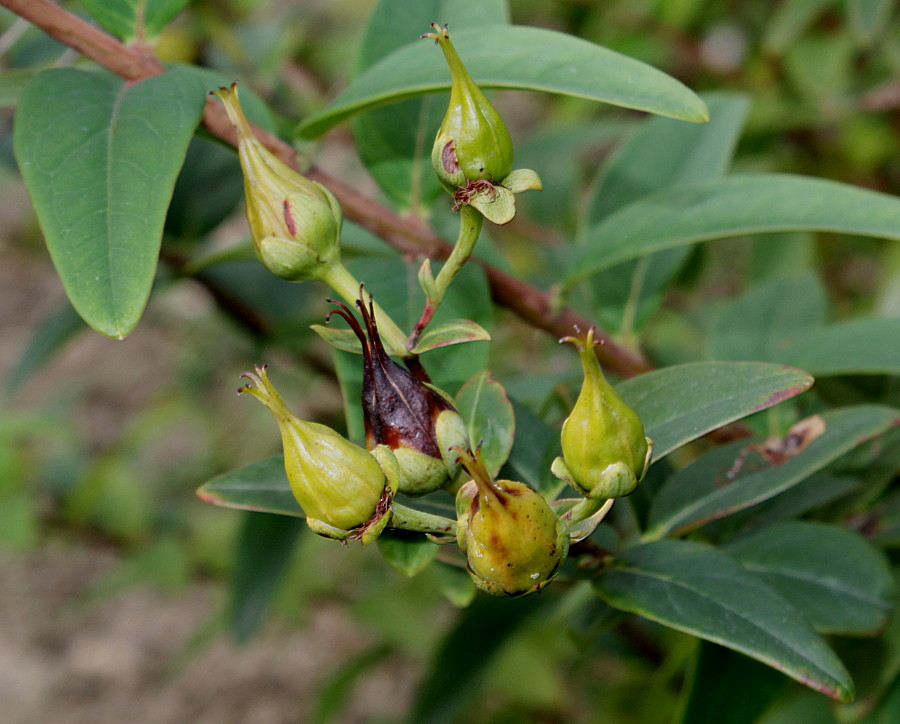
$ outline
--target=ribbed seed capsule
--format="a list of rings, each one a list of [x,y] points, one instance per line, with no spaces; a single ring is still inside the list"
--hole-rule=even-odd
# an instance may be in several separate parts
[[[323,278],[330,266],[339,260],[339,240],[342,217],[339,204],[330,192],[321,185],[302,176],[273,155],[255,136],[240,106],[236,84],[213,92],[223,103],[237,134],[239,155],[244,178],[246,212],[252,235],[254,248],[259,259],[271,272],[282,278],[294,281]]]
[[[347,440],[327,426],[301,420],[291,413],[268,378],[266,368],[255,367],[254,372],[242,374],[251,382],[237,391],[253,395],[274,414],[281,433],[284,451],[285,468],[292,492],[306,515],[309,527],[321,535],[337,539],[360,538],[364,544],[375,539],[387,523],[390,515],[390,502],[396,489],[397,471],[392,465],[393,458],[380,449],[372,454]]]
[[[421,495],[438,489],[455,480],[461,468],[451,447],[468,447],[468,436],[464,422],[450,400],[434,387],[418,379],[407,370],[389,358],[379,337],[371,295],[367,306],[361,297],[356,303],[365,325],[364,330],[350,309],[340,302],[328,300],[338,307],[327,315],[337,314],[346,320],[363,346],[363,382],[362,401],[367,447],[371,449],[383,444],[393,451],[401,471],[399,492],[409,495]]]
[[[590,328],[586,334],[563,338],[560,342],[570,342],[577,348],[584,372],[584,379],[581,391],[573,409],[563,426],[561,436],[563,456],[555,460],[552,466],[554,474],[572,485],[588,498],[599,499],[620,497],[631,493],[643,477],[650,463],[653,441],[646,437],[641,419],[635,411],[625,403],[605,378],[594,350],[594,328]]]
[[[538,592],[548,584],[557,573],[568,552],[569,538],[567,527],[555,514],[541,495],[523,483],[507,480],[492,480],[479,459],[467,452],[461,452],[461,460],[473,479],[462,486],[456,495],[457,523],[457,541],[466,556],[469,574],[476,586],[493,595],[504,596],[520,596]]]

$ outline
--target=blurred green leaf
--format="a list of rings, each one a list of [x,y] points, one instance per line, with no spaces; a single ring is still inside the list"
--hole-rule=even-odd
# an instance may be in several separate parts
[[[559,431],[555,430],[526,406],[512,399],[515,423],[515,433],[511,451],[506,463],[499,473],[499,477],[523,482],[547,496],[551,496],[560,483],[549,471],[552,460],[561,452]]]
[[[803,371],[786,366],[749,362],[701,362],[674,366],[647,373],[618,384],[616,388],[626,402],[638,412],[642,419],[646,433],[654,441],[653,460],[658,461],[678,447],[728,423],[769,407],[799,394],[811,386],[813,379]]]
[[[844,0],[845,10],[849,20],[850,26],[856,37],[866,45],[870,44],[884,31],[891,16],[895,9],[895,3],[891,0]]]
[[[303,521],[287,516],[250,512],[244,514],[243,523],[238,535],[235,559],[235,568],[231,584],[231,597],[229,613],[230,629],[235,639],[242,643],[248,641],[259,629],[272,602],[276,589],[286,570],[298,536],[304,527]]]
[[[501,599],[481,594],[463,613],[443,641],[426,670],[408,719],[410,723],[427,722],[437,724],[454,722],[465,705],[474,699],[479,692],[478,684],[490,663],[494,660],[504,643],[516,634],[528,619],[547,607],[553,599],[547,595],[513,599]]]
[[[491,26],[463,30],[452,35],[453,42],[475,81],[484,88],[499,88],[541,91],[579,97],[697,122],[708,121],[707,109],[699,97],[673,78],[638,61],[589,42],[556,31],[524,26]],[[450,89],[450,78],[443,56],[430,43],[419,40],[393,52],[361,74],[324,110],[305,119],[297,128],[298,135],[309,138],[319,136],[333,126],[360,111],[412,96]],[[545,61],[553,57],[552,65]]]
[[[481,446],[481,453],[484,464],[490,474],[494,477],[509,457],[513,444],[515,433],[515,421],[513,407],[502,385],[492,378],[489,371],[481,371],[467,381],[454,398],[457,407],[466,425],[472,445]]]
[[[378,549],[390,566],[399,573],[408,577],[415,576],[427,567],[437,554],[438,546],[430,541],[422,535],[400,530],[386,530],[377,539]]]
[[[70,69],[52,69],[36,75],[24,90],[15,116],[14,151],[55,265],[73,305],[89,325],[109,337],[124,338],[137,323],[146,305],[156,267],[165,214],[179,169],[205,103],[205,94],[195,75],[174,69],[142,81],[129,83],[110,75]]]
[[[709,357],[718,360],[753,360],[775,362],[783,362],[782,350],[794,346],[798,337],[812,329],[823,326],[828,312],[828,302],[825,290],[816,274],[810,272],[799,276],[770,279],[756,286],[724,306],[712,326],[708,339]]]
[[[834,3],[834,0],[783,0],[775,9],[771,15],[762,41],[764,49],[769,53],[776,55],[782,55],[811,24],[818,14]]]
[[[666,118],[650,118],[620,144],[602,168],[585,207],[584,227],[593,226],[611,213],[648,194],[665,188],[722,176],[727,170],[749,106],[748,98],[739,94],[718,93],[702,96],[710,111],[710,123],[693,124]],[[690,248],[679,248],[654,254],[601,271],[591,281],[593,304],[601,322],[606,328],[630,333],[647,319],[662,298],[661,293],[690,253]]]
[[[696,542],[665,540],[640,545],[625,551],[594,581],[597,592],[610,605],[746,654],[827,695],[843,701],[850,701],[854,695],[853,683],[840,661],[817,634],[804,616],[767,584],[725,554],[710,546]]]
[[[137,39],[144,40],[154,38],[170,20],[182,10],[189,0],[80,0],[80,3],[97,22],[108,32],[126,41]]]
[[[760,575],[789,602],[804,613],[816,629],[822,633],[856,635],[873,635],[883,628],[891,611],[894,588],[893,574],[883,554],[855,532],[823,523],[793,521],[775,524],[725,544],[725,551],[742,563],[744,567]]]
[[[752,450],[745,441],[740,441],[713,449],[689,466],[671,476],[656,496],[651,509],[647,537],[656,538],[671,534],[678,535],[771,498],[795,485],[855,447],[885,432],[900,421],[900,411],[887,407],[871,405],[863,405],[827,411],[821,415],[825,425],[824,431],[799,452],[778,465],[766,464],[759,468],[756,457],[748,456],[739,472],[729,481],[729,474],[742,452]]]
[[[427,206],[444,192],[430,166],[432,136],[439,126],[446,107],[445,98],[435,98],[403,100],[386,108],[376,108],[351,118],[351,127],[357,150],[365,166],[386,193],[403,209],[414,209],[419,203]],[[359,71],[364,71],[394,51],[408,44],[429,29],[431,22],[447,23],[455,31],[465,28],[507,23],[509,14],[506,0],[379,0],[369,19],[361,42],[357,65]]]
[[[28,83],[35,74],[35,71],[22,69],[11,69],[0,72],[0,109],[15,108],[22,93]]]
[[[304,518],[304,514],[292,493],[285,471],[283,457],[278,456],[251,463],[235,470],[223,474],[209,481],[197,490],[197,496],[205,502],[233,508],[298,517]]]
[[[777,355],[780,361],[805,369],[817,377],[857,374],[877,374],[900,375],[900,319],[889,319],[861,319],[811,330],[797,337],[793,345],[782,350]]]
[[[67,302],[64,305],[48,314],[39,322],[26,347],[7,375],[5,389],[7,396],[12,397],[19,388],[26,384],[30,377],[36,372],[73,336],[85,327],[83,320]]]
[[[823,179],[783,174],[731,175],[725,178],[662,191],[643,198],[610,215],[588,230],[566,276],[566,283],[570,286],[601,270],[651,252],[714,239],[787,230],[818,230],[900,240],[900,199],[890,195]]]
[[[353,689],[360,679],[385,660],[392,652],[392,647],[383,643],[377,643],[342,664],[325,682],[317,691],[307,721],[311,724],[327,724],[334,721],[350,698]]]
[[[785,679],[776,671],[748,657],[707,641],[700,641],[690,677],[690,688],[676,720],[676,724],[722,724],[723,712],[727,712],[727,724],[754,724],[761,713],[771,704],[772,700],[785,686]]]

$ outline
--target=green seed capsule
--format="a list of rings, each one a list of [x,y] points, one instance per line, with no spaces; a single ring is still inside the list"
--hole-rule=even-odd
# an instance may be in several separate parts
[[[268,378],[265,367],[256,367],[253,373],[243,373],[250,383],[239,389],[238,393],[248,393],[264,404],[275,415],[282,437],[286,471],[292,492],[306,515],[309,526],[320,535],[337,539],[360,538],[364,544],[375,539],[387,523],[390,515],[390,502],[396,489],[397,475],[395,464],[378,450],[371,454],[324,425],[302,421],[291,413]]]
[[[538,592],[548,584],[557,573],[568,552],[569,534],[566,526],[555,514],[541,495],[523,483],[507,480],[492,480],[479,460],[467,453],[462,453],[461,460],[473,478],[459,489],[456,497],[457,521],[457,542],[467,557],[467,568],[476,586],[495,596],[520,596]]]
[[[339,204],[330,192],[321,185],[302,176],[277,158],[256,138],[240,106],[236,84],[213,92],[223,103],[237,134],[239,155],[244,178],[246,210],[256,253],[261,262],[275,275],[293,281],[321,279],[339,258],[339,240],[342,217]]]
[[[448,27],[433,23],[434,32],[421,36],[434,39],[443,51],[451,73],[451,94],[448,109],[437,135],[432,152],[432,164],[441,183],[449,191],[454,192],[470,183],[484,180],[500,183],[512,170],[513,146],[507,126],[496,110],[467,72],[449,37]]]
[[[583,387],[573,409],[563,426],[561,436],[563,456],[554,460],[552,472],[590,498],[603,499],[623,496],[633,492],[649,466],[652,450],[652,440],[646,437],[641,419],[635,411],[625,403],[605,378],[594,351],[594,327],[585,334],[562,339],[575,345],[578,350],[584,373]]]

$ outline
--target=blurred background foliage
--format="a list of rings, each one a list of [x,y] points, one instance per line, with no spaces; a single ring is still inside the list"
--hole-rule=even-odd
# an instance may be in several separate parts
[[[303,629],[324,609],[355,636],[319,641],[330,653],[301,690],[284,683],[270,693],[283,704],[268,721],[396,721],[415,711],[420,721],[561,722],[766,722],[889,721],[900,705],[900,633],[896,619],[881,640],[843,641],[838,649],[857,681],[862,703],[838,706],[740,656],[696,640],[641,620],[614,624],[619,615],[598,601],[561,610],[541,598],[518,602],[476,600],[453,569],[432,566],[412,579],[397,574],[373,549],[345,548],[303,533],[295,520],[212,508],[192,496],[198,482],[278,451],[278,440],[265,410],[234,397],[238,374],[256,361],[277,364],[282,390],[300,416],[344,428],[343,401],[328,348],[307,328],[326,312],[323,289],[279,281],[246,256],[240,170],[233,152],[204,137],[195,137],[167,219],[163,258],[149,310],[137,331],[122,343],[89,332],[69,308],[51,265],[10,155],[11,108],[31,70],[75,62],[75,54],[6,11],[1,12],[0,145],[0,360],[6,384],[0,414],[0,546],[4,577],[22,578],[2,606],[23,605],[43,589],[36,573],[49,554],[74,562],[87,551],[103,561],[39,614],[68,616],[72,637],[89,615],[130,592],[153,590],[175,608],[201,586],[208,596],[175,645],[159,652],[161,674],[143,690],[162,696],[199,660],[225,681],[241,677],[224,660],[248,655],[249,648],[215,649],[228,634],[253,647]],[[563,30],[658,66],[698,92],[739,91],[749,98],[747,121],[737,147],[732,170],[803,173],[896,194],[900,186],[900,17],[891,0],[518,0],[510,4],[513,23]],[[637,312],[625,312],[614,278],[578,289],[570,301],[660,365],[697,360],[767,358],[744,336],[731,334],[750,308],[795,315],[784,328],[900,314],[900,246],[888,241],[796,232],[779,239],[741,238],[691,247],[651,284]],[[153,47],[164,61],[203,64],[257,92],[273,112],[265,124],[288,138],[297,120],[324,106],[353,76],[371,0],[194,0],[161,32]],[[478,249],[485,257],[544,289],[556,284],[568,241],[585,232],[586,208],[603,179],[597,173],[614,148],[641,120],[640,114],[569,98],[499,91],[494,96],[516,139],[518,164],[541,172],[545,193],[521,197],[521,215],[508,227],[492,228]],[[579,372],[553,339],[487,303],[485,281],[473,270],[465,288],[495,320],[486,365],[531,412],[559,422],[571,405]],[[415,276],[388,247],[348,222],[344,251],[378,293],[389,296],[400,269],[402,285],[415,286]],[[297,142],[321,166],[374,197],[382,196],[357,157],[347,124],[314,143]],[[900,405],[897,377],[874,374],[821,379],[810,408],[865,400]],[[724,670],[736,679],[723,690],[734,693],[748,678],[775,694],[765,714],[753,701],[703,702],[683,695],[690,677],[719,676]],[[888,436],[870,503],[895,523],[882,538],[888,546],[900,543],[900,497],[888,488],[897,469],[896,435]],[[747,421],[759,433],[782,431],[797,411],[778,407]],[[30,627],[2,653],[22,654],[47,627],[23,614]],[[820,516],[867,515],[858,499],[849,507],[838,496]],[[102,712],[102,693],[69,692],[57,702],[79,701]],[[434,228],[452,233],[454,221],[439,202],[429,213]],[[212,721],[254,721],[247,703]],[[881,708],[869,715],[866,695],[891,688]],[[22,711],[52,713],[52,704],[19,700]],[[203,676],[194,693],[202,700],[229,696],[222,689],[203,691]],[[259,686],[242,690],[244,698],[268,694]],[[680,467],[697,451],[690,447],[675,460]],[[409,212],[428,217],[427,203]]]

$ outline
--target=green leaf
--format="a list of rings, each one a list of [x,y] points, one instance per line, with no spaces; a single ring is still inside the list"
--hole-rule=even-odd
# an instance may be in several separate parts
[[[707,641],[700,641],[691,674],[689,692],[676,720],[676,724],[721,724],[723,712],[727,711],[728,724],[754,724],[783,688],[786,682],[779,673],[745,656]]]
[[[309,714],[306,720],[311,724],[325,724],[338,721],[337,717],[351,700],[354,689],[361,679],[393,653],[392,647],[384,642],[379,642],[347,660],[343,659],[337,670],[329,674],[327,679],[315,691],[313,704],[309,708]]]
[[[686,541],[664,540],[637,546],[616,557],[611,566],[596,579],[595,588],[602,598],[613,606],[746,654],[833,698],[848,702],[854,697],[853,684],[841,663],[802,615],[765,582],[725,554],[708,545]]]
[[[389,565],[399,573],[408,577],[413,577],[426,568],[436,556],[439,547],[421,535],[399,530],[386,530],[377,538],[377,544],[380,552]]]
[[[893,11],[895,3],[890,0],[844,0],[846,12],[855,36],[866,45],[871,44],[884,30]]]
[[[586,41],[555,31],[523,26],[492,26],[485,28],[472,28],[453,33],[452,39],[470,74],[481,87],[542,91],[589,99],[672,117],[701,122],[708,120],[708,111],[700,98],[675,79],[641,62]],[[313,139],[355,113],[407,97],[450,89],[450,77],[443,56],[430,43],[419,40],[396,50],[357,77],[326,109],[305,119],[297,128],[298,135]]]
[[[678,447],[728,423],[769,407],[799,394],[811,386],[813,379],[803,371],[785,366],[751,362],[699,362],[669,367],[632,378],[616,386],[623,399],[641,415],[647,436],[654,440],[653,460],[658,461]]]
[[[890,195],[827,180],[784,174],[738,175],[663,191],[643,198],[606,217],[588,230],[566,277],[566,284],[570,286],[603,269],[648,253],[714,239],[787,230],[809,230],[853,234],[900,240],[900,199]]]
[[[710,111],[710,122],[706,124],[691,124],[662,117],[650,118],[620,144],[602,169],[587,203],[583,224],[588,227],[600,222],[605,216],[651,193],[665,188],[720,177],[726,172],[749,107],[749,100],[744,95],[719,93],[702,96]],[[647,319],[662,299],[662,291],[685,261],[691,250],[683,248],[658,253],[605,270],[592,279],[591,289],[594,307],[602,324],[608,329],[617,330],[639,326]]]
[[[251,463],[235,470],[223,474],[209,481],[197,490],[197,496],[205,502],[232,508],[297,517],[306,517],[293,495],[285,472],[283,456],[276,456]]]
[[[508,460],[499,473],[500,478],[524,482],[549,498],[560,485],[560,481],[550,474],[550,466],[553,459],[561,453],[561,448],[559,431],[552,428],[528,407],[512,399],[515,423],[515,433],[512,447]]]
[[[235,569],[231,583],[231,595],[229,618],[232,635],[239,642],[246,642],[254,635],[263,622],[277,588],[290,560],[298,535],[304,527],[303,522],[295,518],[259,513],[246,513],[238,537],[235,561]]]
[[[475,341],[491,341],[490,334],[476,323],[465,319],[456,319],[433,325],[422,334],[412,351],[416,354],[421,354],[425,352],[443,347]]]
[[[768,54],[781,55],[793,45],[798,38],[827,6],[833,4],[835,0],[784,0],[773,12],[763,39],[763,46]]]
[[[780,277],[763,282],[724,306],[713,323],[709,336],[709,358],[721,360],[751,360],[777,362],[781,361],[781,351],[796,344],[796,338],[811,329],[823,326],[828,310],[828,302],[825,290],[815,273],[810,272],[799,276]]]
[[[42,319],[21,355],[7,375],[5,389],[7,396],[11,396],[61,348],[75,334],[85,328],[82,320],[67,302],[64,305],[47,315]]]
[[[332,327],[331,326],[314,324],[309,327],[330,345],[339,350],[359,355],[363,354],[362,343],[352,330]]]
[[[187,4],[188,0],[80,0],[82,6],[108,32],[126,41],[137,39],[151,39],[158,35],[164,26]]]
[[[404,210],[410,210],[420,203],[427,206],[444,192],[430,166],[431,140],[446,109],[447,96],[420,99],[409,99],[392,105],[388,108],[376,108],[352,118],[351,125],[356,148],[365,166],[386,193]],[[358,70],[363,71],[427,31],[431,22],[448,23],[453,30],[507,23],[509,14],[506,0],[380,0],[372,12],[360,45]]]
[[[769,526],[725,545],[725,551],[742,563],[744,567],[762,576],[780,595],[805,614],[816,629],[822,633],[856,635],[873,635],[883,628],[891,611],[894,588],[893,575],[883,554],[855,532],[834,526],[820,523],[793,521]]]
[[[481,446],[482,459],[491,476],[495,476],[509,457],[515,434],[515,421],[513,407],[502,385],[493,379],[488,371],[482,371],[470,378],[459,391],[455,397],[456,406],[465,422],[472,445]]]
[[[790,488],[837,459],[842,454],[900,424],[900,412],[892,408],[872,405],[863,405],[829,411],[822,414],[826,429],[802,450],[779,465],[757,463],[758,456],[748,456],[738,474],[730,481],[728,475],[743,450],[750,450],[748,442],[740,441],[714,449],[668,479],[655,498],[651,510],[646,538],[657,538],[669,534],[678,535],[766,500]]]
[[[15,108],[21,95],[28,83],[35,74],[34,70],[15,69],[0,71],[0,109],[4,109]]]
[[[427,722],[431,724],[443,724],[457,721],[461,709],[479,693],[479,685],[488,666],[496,657],[505,642],[515,635],[530,618],[546,608],[553,599],[549,596],[533,596],[511,600],[501,599],[481,594],[462,614],[455,626],[451,629],[432,659],[424,676],[408,719],[410,723]]]
[[[51,256],[73,306],[91,327],[109,336],[123,339],[137,323],[146,305],[154,275],[166,211],[181,163],[205,103],[205,91],[195,75],[175,69],[139,82],[127,83],[111,75],[68,69],[51,69],[34,77],[21,96],[15,119],[14,143],[16,158],[38,216]]]
[[[780,351],[777,355],[782,362],[800,367],[817,377],[856,374],[877,374],[900,375],[900,319],[861,319],[808,331],[804,334],[798,335],[794,344]]]

